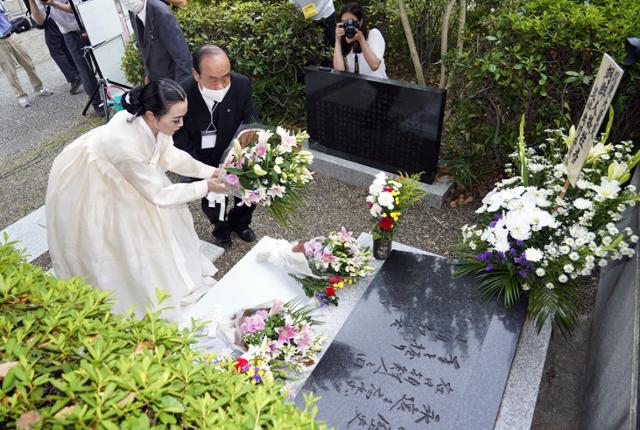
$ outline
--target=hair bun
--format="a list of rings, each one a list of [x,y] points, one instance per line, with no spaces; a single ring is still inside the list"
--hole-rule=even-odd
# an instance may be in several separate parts
[[[143,107],[140,98],[142,91],[142,87],[136,87],[125,93],[122,97],[121,102],[125,110],[133,115],[138,116],[143,113]]]

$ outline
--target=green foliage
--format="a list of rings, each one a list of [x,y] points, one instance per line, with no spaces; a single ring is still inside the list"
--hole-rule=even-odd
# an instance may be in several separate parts
[[[470,157],[479,165],[490,160],[500,165],[504,163],[506,154],[512,151],[517,141],[519,117],[524,113],[526,117],[526,132],[532,145],[539,143],[545,129],[577,124],[589,93],[592,80],[597,72],[603,53],[608,52],[620,63],[624,57],[624,39],[635,33],[640,17],[640,3],[634,0],[584,2],[573,0],[512,0],[505,4],[495,5],[496,10],[489,14],[484,6],[469,10],[465,47],[463,52],[452,51],[445,60],[452,76],[449,95],[451,113],[447,125],[446,141],[443,148],[445,158]],[[615,101],[617,116],[611,139],[617,141],[635,138],[640,121],[640,76],[636,68],[620,85],[621,91]]]
[[[257,386],[246,383],[245,377],[234,372],[231,363],[224,361],[212,363],[213,357],[192,350],[193,338],[188,332],[181,334],[176,327],[158,319],[158,313],[149,312],[140,320],[112,314],[107,293],[93,288],[77,278],[66,281],[44,274],[41,269],[28,264],[12,243],[0,243],[0,369],[10,368],[6,374],[0,373],[0,428],[9,429],[32,418],[38,428],[155,429],[307,429],[326,428],[314,421],[315,408],[310,405],[303,411],[286,402],[277,385],[266,382]]]
[[[440,59],[440,36],[443,11],[446,4],[446,0],[406,0],[405,3],[412,32],[420,60],[426,78],[430,73],[432,65]],[[359,2],[365,7],[365,11],[369,24],[369,28],[377,28],[382,32],[385,39],[385,63],[401,66],[410,72],[414,70],[411,60],[406,38],[400,19],[397,0],[366,0]],[[451,33],[450,43],[455,43],[455,32]],[[456,28],[455,20],[451,19],[452,28]],[[336,4],[336,13],[339,13],[340,4]]]
[[[331,54],[324,46],[321,28],[304,19],[291,3],[285,0],[264,2],[256,0],[237,1],[188,2],[188,6],[177,11],[176,15],[189,45],[192,50],[206,43],[218,45],[227,52],[231,60],[233,69],[252,78],[254,100],[264,123],[303,126],[305,122],[305,106],[304,87],[300,80],[304,73],[304,65],[319,64],[322,58],[330,58]],[[140,70],[135,63],[140,58],[134,47],[129,46],[123,64],[128,76],[136,75],[135,82],[140,82]]]
[[[132,85],[142,85],[144,82],[144,72],[141,55],[137,47],[135,35],[132,34],[131,38],[125,48],[125,54],[122,58],[121,67],[124,72],[127,79]]]

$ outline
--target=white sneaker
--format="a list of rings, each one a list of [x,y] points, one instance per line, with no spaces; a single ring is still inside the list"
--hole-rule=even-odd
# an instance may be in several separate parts
[[[39,96],[49,96],[53,94],[53,92],[46,88],[43,88],[36,92]]]
[[[31,106],[31,105],[27,96],[20,96],[22,97],[18,97],[18,102],[21,107],[26,108]]]

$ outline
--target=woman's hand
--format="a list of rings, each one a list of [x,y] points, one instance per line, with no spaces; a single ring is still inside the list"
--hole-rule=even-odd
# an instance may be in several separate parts
[[[344,24],[342,22],[338,22],[335,28],[335,37],[336,43],[339,43],[339,40],[340,38],[345,36]]]
[[[364,35],[360,29],[357,29],[354,38],[349,40],[348,38],[347,41],[348,42],[350,43],[355,41],[361,44],[364,43],[366,43],[366,39],[364,36]]]
[[[226,188],[224,183],[221,178],[217,177],[212,177],[208,179],[207,180],[208,191],[210,192],[219,193],[226,193]]]

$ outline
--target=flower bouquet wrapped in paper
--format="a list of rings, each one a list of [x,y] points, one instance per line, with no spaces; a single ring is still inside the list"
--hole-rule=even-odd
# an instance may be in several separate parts
[[[325,236],[316,237],[304,243],[301,250],[304,254],[311,270],[315,276],[299,276],[292,274],[303,287],[305,294],[310,297],[316,297],[322,305],[332,304],[337,305],[339,300],[335,292],[346,285],[352,285],[357,278],[366,276],[375,270],[370,264],[372,259],[370,248],[361,246],[353,236],[352,232],[342,227],[336,232],[332,232]]]
[[[302,141],[309,136],[304,132],[293,134],[280,126],[274,130],[250,128],[240,132],[223,158],[224,179],[232,193],[241,199],[240,205],[250,205],[255,204],[265,206],[276,221],[285,226],[291,225],[292,218],[303,205],[301,190],[312,178],[312,174],[308,169],[313,160],[312,153],[302,149]]]
[[[638,236],[630,228],[620,229],[616,226],[626,208],[635,205],[640,197],[632,185],[624,186],[630,177],[630,171],[640,160],[640,151],[633,155],[631,142],[605,145],[606,135],[590,151],[575,188],[571,188],[563,195],[567,172],[563,159],[566,151],[572,144],[574,132],[566,134],[559,130],[549,130],[549,139],[535,148],[525,148],[522,127],[518,151],[512,155],[516,165],[506,165],[506,173],[512,177],[500,181],[483,200],[483,204],[476,212],[481,215],[478,225],[464,226],[457,263],[457,276],[472,275],[478,279],[481,292],[489,297],[500,297],[506,307],[514,306],[523,295],[528,297],[528,312],[540,329],[547,320],[551,320],[557,328],[570,333],[577,321],[579,303],[584,301],[585,288],[584,280],[609,262],[633,255],[634,251],[628,244],[638,242]]]
[[[260,372],[284,379],[288,370],[299,373],[306,367],[314,363],[316,358],[316,354],[320,351],[325,338],[314,334],[312,327],[319,323],[311,317],[312,308],[308,306],[302,306],[297,302],[290,302],[286,303],[277,300],[236,313],[232,318],[229,326],[233,328],[233,335],[226,334],[233,346],[243,353],[236,362],[240,369],[246,368],[261,378]],[[251,370],[251,366],[258,369]]]

